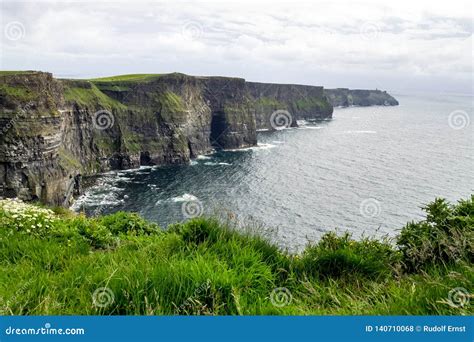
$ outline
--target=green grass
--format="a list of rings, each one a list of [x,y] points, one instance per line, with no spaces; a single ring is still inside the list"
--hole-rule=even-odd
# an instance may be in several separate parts
[[[168,91],[162,94],[161,93],[159,97],[159,101],[161,104],[161,111],[166,113],[173,114],[179,112],[184,112],[186,108],[185,107],[184,103],[181,97],[175,93]]]
[[[80,170],[82,169],[82,165],[78,159],[68,150],[62,147],[60,147],[58,151],[59,162],[61,166],[65,169],[73,169]]]
[[[95,78],[89,80],[93,82],[99,81],[97,82],[123,82],[128,81],[126,82],[137,81],[142,82],[151,81],[156,79],[162,76],[161,74],[129,74],[125,75],[120,75],[107,77]]]
[[[330,110],[332,106],[331,106],[327,100],[323,98],[312,97],[308,97],[306,98],[299,99],[295,101],[294,102],[294,106],[295,106],[297,110],[310,111],[316,109],[320,111],[326,111]]]
[[[8,97],[12,98],[17,101],[27,102],[30,101],[37,100],[40,95],[36,92],[23,85],[10,86],[4,83],[0,85],[0,97]]]
[[[0,70],[0,76],[6,76],[17,75],[34,74],[39,73],[36,71],[17,71],[11,70],[13,71]]]
[[[122,104],[118,101],[110,97],[105,94],[94,84],[90,83],[86,86],[79,85],[74,87],[74,82],[70,84],[66,84],[64,94],[66,101],[75,102],[81,105],[86,106],[90,106],[95,108],[118,109],[126,109],[126,106]]]
[[[266,108],[273,109],[286,109],[288,105],[275,99],[270,98],[266,97],[262,97],[255,100],[254,105],[258,108],[262,108],[260,107]]]
[[[438,199],[426,207],[427,220],[409,223],[395,240],[353,239],[347,234],[328,233],[320,241],[310,245],[299,255],[288,254],[258,235],[236,229],[235,224],[211,218],[198,218],[171,226],[166,231],[134,214],[120,212],[111,215],[87,218],[55,207],[52,212],[41,210],[34,218],[35,206],[27,208],[28,218],[19,213],[15,216],[0,204],[0,309],[3,314],[36,315],[76,314],[135,315],[157,314],[214,315],[220,314],[323,315],[371,314],[466,315],[473,314],[472,303],[465,295],[463,305],[449,301],[449,292],[456,288],[464,288],[468,294],[473,292],[474,274],[472,247],[474,196],[453,205]],[[285,288],[286,294],[291,294],[291,300],[276,302],[273,294],[277,288]],[[102,296],[96,296],[99,288],[107,288]],[[100,298],[108,305],[100,306]],[[111,293],[114,300],[106,300]]]

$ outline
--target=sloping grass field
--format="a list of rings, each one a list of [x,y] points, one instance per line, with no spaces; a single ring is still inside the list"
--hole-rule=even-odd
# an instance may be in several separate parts
[[[66,314],[135,315],[358,315],[473,315],[474,251],[474,195],[453,205],[440,198],[426,206],[426,220],[408,223],[397,238],[390,240],[363,239],[356,241],[347,234],[328,233],[320,241],[308,246],[301,255],[290,255],[257,235],[236,230],[233,224],[212,218],[198,218],[163,229],[134,214],[120,212],[112,215],[88,218],[59,208],[49,209],[13,200],[0,200],[0,313],[4,315],[62,315]]]

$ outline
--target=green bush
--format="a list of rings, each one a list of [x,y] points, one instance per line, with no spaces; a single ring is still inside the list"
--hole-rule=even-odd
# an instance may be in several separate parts
[[[186,243],[196,246],[206,242],[211,244],[216,242],[220,239],[227,239],[229,234],[226,230],[222,228],[216,220],[207,220],[203,218],[197,218],[187,222],[184,224],[176,224],[169,227],[169,232],[174,232],[181,236]]]
[[[65,221],[71,231],[75,231],[82,237],[94,248],[103,249],[112,247],[116,245],[117,241],[109,230],[99,222],[93,219],[88,219],[82,216],[79,216],[73,220]]]
[[[423,208],[427,214],[425,220],[418,222],[412,222],[407,224],[402,230],[397,240],[397,245],[403,255],[403,263],[406,269],[410,271],[415,271],[437,263],[454,263],[463,260],[467,260],[472,263],[474,259],[474,194],[470,199],[459,201],[457,205],[451,205],[444,199],[437,199]]]
[[[265,239],[257,235],[249,233],[245,233],[215,219],[211,218],[197,218],[182,224],[176,224],[170,227],[169,231],[179,234],[190,249],[194,249],[198,247],[217,253],[222,257],[229,260],[233,259],[234,254],[244,250],[250,250],[260,255],[260,260],[271,267],[278,272],[283,271],[287,273],[290,267],[291,259],[276,246]]]
[[[320,278],[338,278],[342,277],[346,278],[362,276],[373,279],[391,275],[393,267],[399,258],[398,254],[388,242],[365,238],[359,241],[353,240],[348,232],[339,237],[334,233],[327,233],[322,238],[319,243],[313,246],[308,246],[304,252],[302,257],[297,263],[296,269],[304,273],[309,276],[316,276]]]
[[[154,234],[160,232],[160,228],[155,224],[147,221],[135,213],[128,213],[120,211],[116,213],[101,217],[99,220],[100,224],[106,227],[112,234],[117,236],[121,234],[134,235],[147,235]]]

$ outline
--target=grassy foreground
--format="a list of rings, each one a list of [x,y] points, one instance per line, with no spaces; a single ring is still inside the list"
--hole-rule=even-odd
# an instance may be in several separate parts
[[[452,205],[439,198],[426,207],[427,217],[425,221],[408,223],[394,241],[370,239],[355,241],[348,235],[326,234],[318,243],[308,246],[301,255],[288,255],[259,236],[236,232],[230,224],[210,218],[199,218],[175,225],[166,231],[134,214],[120,213],[94,218],[87,218],[62,209],[46,209],[10,200],[0,200],[0,313],[9,315],[103,314],[107,315],[192,314],[251,314],[303,315],[314,314],[406,314],[463,315],[472,314],[474,272],[474,196]]]

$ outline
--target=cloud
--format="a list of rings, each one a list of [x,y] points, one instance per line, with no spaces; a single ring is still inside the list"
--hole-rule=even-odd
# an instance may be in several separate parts
[[[472,19],[468,15],[471,4],[463,1],[446,4],[398,1],[388,5],[373,1],[289,2],[282,1],[196,2],[172,2],[72,1],[60,3],[44,1],[18,3],[6,0],[2,5],[3,32],[2,41],[1,69],[39,69],[54,72],[57,76],[84,77],[143,72],[165,72],[178,71],[191,74],[240,76],[251,80],[313,84],[367,88],[374,88],[374,79],[378,88],[399,89],[408,85],[422,90],[437,89],[468,92],[472,90]],[[24,34],[21,39],[11,40],[5,33],[5,26],[12,22],[23,24]],[[443,82],[438,88],[430,79]]]

